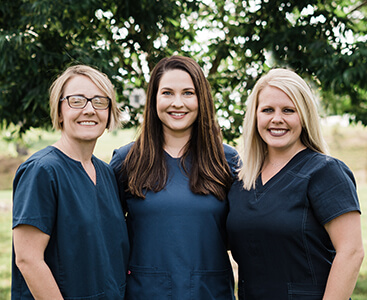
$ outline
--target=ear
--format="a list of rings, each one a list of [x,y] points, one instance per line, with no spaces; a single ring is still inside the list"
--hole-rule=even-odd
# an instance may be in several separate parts
[[[61,110],[60,111],[58,117],[58,121],[61,126],[63,122],[63,116]]]
[[[106,130],[107,128],[108,130],[110,122],[111,118],[111,104],[109,107],[108,118],[106,126]]]

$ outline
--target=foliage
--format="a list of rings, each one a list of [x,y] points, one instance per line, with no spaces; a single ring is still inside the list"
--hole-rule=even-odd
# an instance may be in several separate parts
[[[133,88],[145,88],[152,68],[162,57],[178,54],[193,56],[202,66],[212,85],[219,119],[226,139],[232,141],[239,135],[248,94],[257,78],[271,67],[286,66],[295,69],[298,73],[311,81],[319,91],[326,111],[334,113],[350,113],[356,121],[360,120],[367,125],[366,94],[367,81],[362,79],[367,66],[366,21],[363,16],[366,12],[366,1],[358,0],[327,1],[241,0],[127,0],[123,1],[103,0],[2,0],[7,5],[0,5],[0,103],[1,128],[6,128],[11,124],[19,125],[21,134],[32,127],[49,127],[48,106],[48,87],[57,74],[71,64],[83,63],[95,66],[110,76],[116,87],[118,98],[123,108],[129,115],[126,126],[137,126],[141,117],[141,107],[136,107],[128,101]]]

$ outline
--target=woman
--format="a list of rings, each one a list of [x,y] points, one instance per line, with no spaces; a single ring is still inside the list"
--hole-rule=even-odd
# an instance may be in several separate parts
[[[232,176],[229,164],[234,169],[237,153],[233,148],[222,144],[221,134],[215,119],[214,105],[209,85],[200,67],[193,59],[179,56],[161,59],[152,72],[147,92],[147,100],[141,132],[135,143],[123,147],[115,151],[111,163],[118,179],[121,199],[126,199],[127,221],[131,247],[127,285],[126,299],[162,300],[169,299],[190,299],[223,300],[234,299],[233,284],[233,275],[227,252],[227,239],[225,231],[225,222],[228,210],[226,196],[232,182]]]
[[[243,165],[239,175],[240,181],[234,183],[229,194],[230,210],[227,222],[228,235],[233,256],[239,266],[239,299],[253,300],[270,299],[348,299],[353,291],[363,257],[363,250],[361,234],[360,211],[353,174],[344,163],[325,154],[326,148],[321,132],[316,106],[311,91],[303,79],[292,71],[284,69],[273,69],[257,82],[249,98],[244,124],[243,140],[244,144]]]
[[[20,166],[14,179],[13,208],[13,248],[12,299],[124,299],[129,245],[123,211],[119,199],[116,179],[110,166],[92,155],[97,140],[103,133],[106,128],[113,129],[119,124],[119,110],[116,103],[113,85],[105,75],[90,67],[81,65],[68,68],[50,87],[50,100],[51,116],[54,127],[61,130],[61,138],[54,144],[36,153]]]

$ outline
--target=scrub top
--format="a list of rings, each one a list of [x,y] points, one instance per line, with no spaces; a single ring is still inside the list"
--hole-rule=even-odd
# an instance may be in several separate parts
[[[157,193],[148,190],[145,199],[133,198],[130,194],[126,194],[120,175],[121,165],[132,145],[130,144],[115,151],[111,163],[119,182],[120,193],[127,202],[127,222],[131,247],[131,251],[127,281],[126,299],[131,300],[222,300],[229,300],[234,299],[233,274],[227,251],[227,238],[225,226],[228,210],[228,201],[220,201],[212,195],[198,195],[191,192],[188,178],[180,166],[180,158],[173,158],[165,152],[169,173],[168,181],[165,188]],[[234,170],[237,160],[237,153],[235,149],[225,144],[224,149],[230,168]]]
[[[344,163],[336,159],[313,151],[308,148],[296,154],[288,164],[263,186],[260,176],[256,183],[256,188],[249,191],[243,189],[241,182],[237,181],[233,184],[228,196],[230,205],[230,210],[227,222],[227,228],[232,255],[239,266],[239,300],[298,299],[322,300],[323,295],[331,265],[335,255],[335,250],[324,226],[328,222],[345,213],[352,211],[360,211],[353,174]]]
[[[45,260],[50,269],[60,289],[64,299],[120,299],[124,299],[129,245],[125,220],[118,194],[116,179],[110,166],[93,156],[92,161],[96,171],[96,186],[83,168],[81,163],[70,158],[55,147],[49,146],[33,155],[19,167],[15,176],[13,187],[13,228],[21,224],[32,225],[51,237],[45,252]],[[15,264],[15,255],[13,250],[11,299],[33,299],[21,273]]]

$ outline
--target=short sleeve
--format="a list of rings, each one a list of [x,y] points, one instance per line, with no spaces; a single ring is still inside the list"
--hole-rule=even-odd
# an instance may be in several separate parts
[[[240,167],[242,163],[239,155],[236,149],[226,144],[224,144],[223,143],[225,156],[231,171],[233,177],[236,177],[238,173]]]
[[[350,169],[342,162],[334,158],[325,156],[324,165],[317,170],[312,176],[309,184],[308,195],[313,209],[320,223],[325,224],[335,218],[345,213],[352,211],[356,211],[360,212],[360,208],[356,188],[355,179]]]
[[[36,161],[35,161],[21,165],[15,176],[13,186],[13,228],[21,224],[31,225],[39,229],[45,233],[51,235],[56,216],[57,204],[57,194],[55,181],[52,173],[49,168]]]

